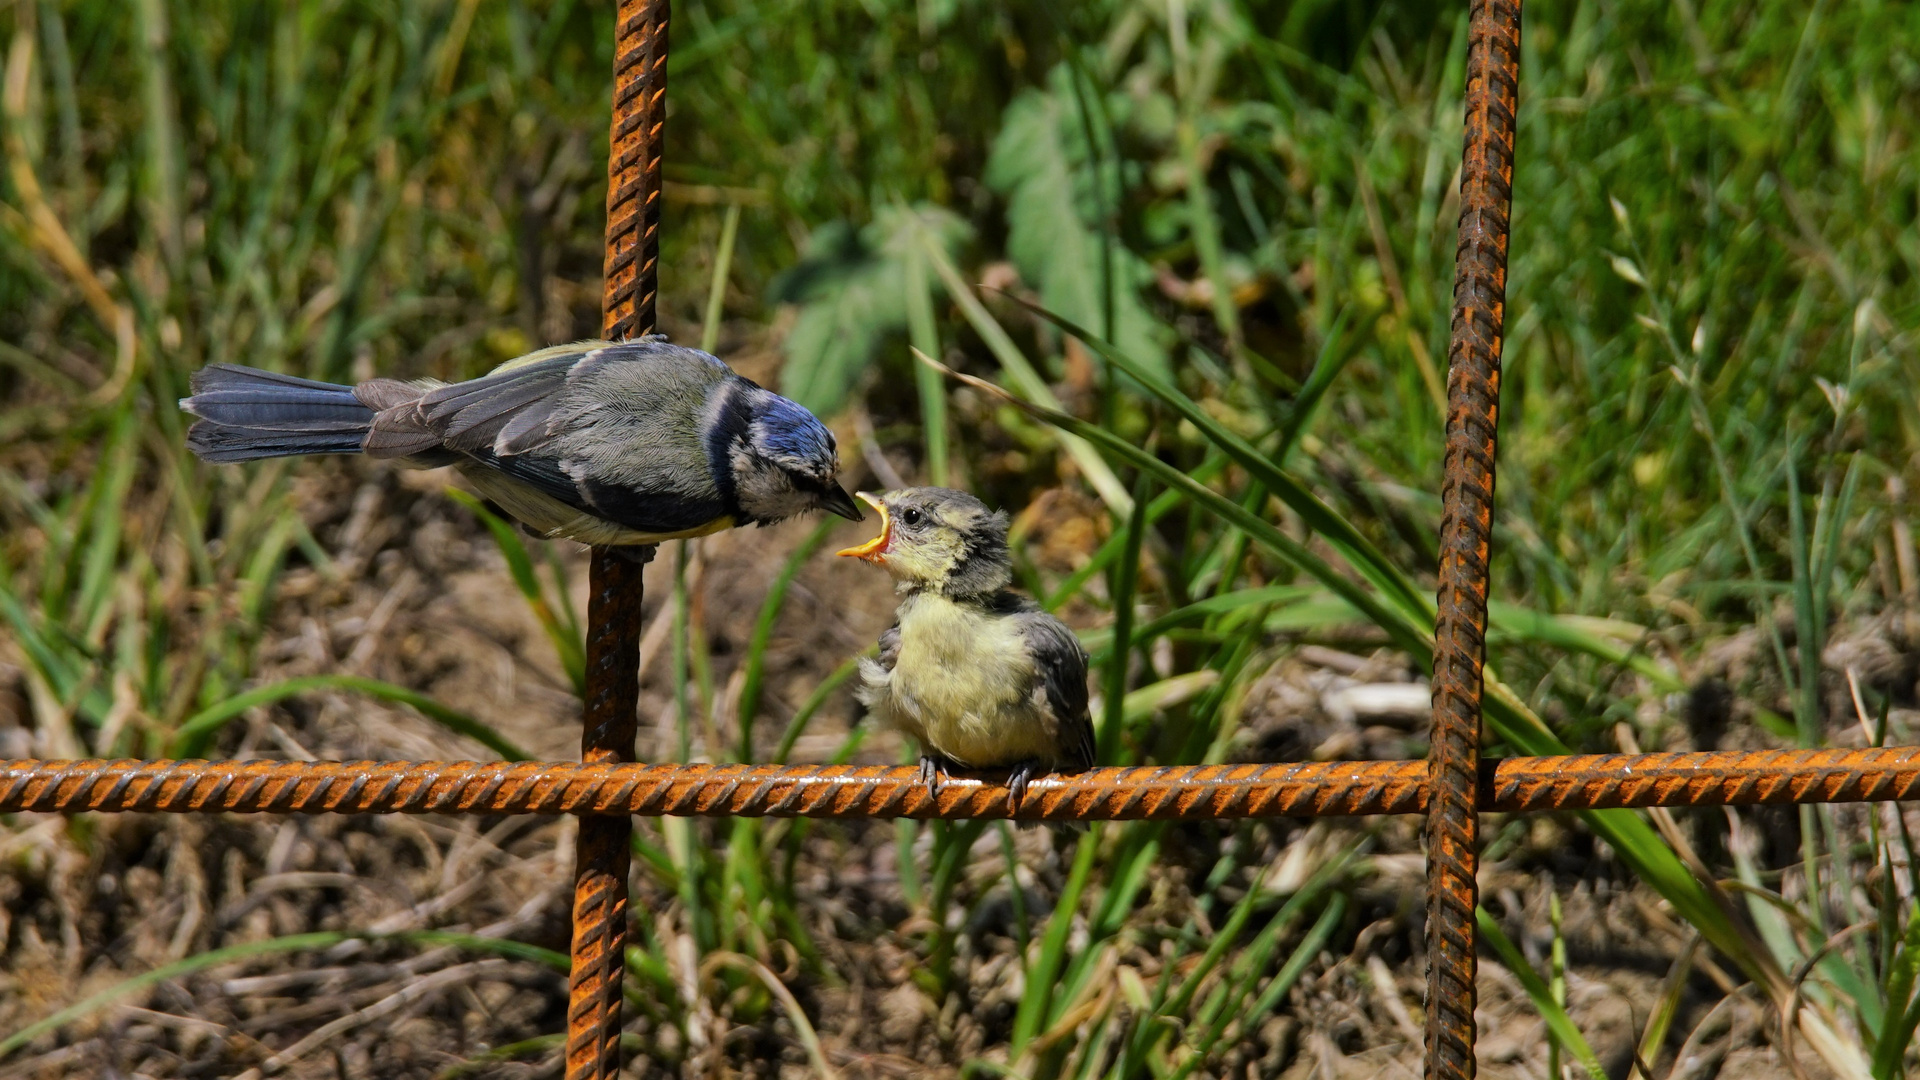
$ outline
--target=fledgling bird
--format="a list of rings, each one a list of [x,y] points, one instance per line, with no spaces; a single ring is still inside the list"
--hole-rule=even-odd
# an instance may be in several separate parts
[[[921,779],[936,793],[945,768],[1011,768],[1012,807],[1017,810],[1031,776],[1043,770],[1086,769],[1094,763],[1094,734],[1088,711],[1088,654],[1067,626],[1012,589],[1007,517],[963,491],[928,487],[858,496],[881,513],[881,534],[872,541],[840,552],[887,568],[903,596],[894,626],[881,636],[879,659],[862,659],[858,696],[879,723],[911,735],[921,747]]]
[[[241,367],[216,364],[196,373],[182,408],[200,418],[188,432],[188,448],[210,463],[307,454],[360,453],[422,469],[452,464],[485,496],[538,534],[594,545],[643,545],[750,524],[766,525],[815,508],[860,521],[862,512],[837,481],[836,439],[808,410],[740,376],[711,354],[651,337],[623,342],[589,341],[546,348],[503,364],[483,377],[459,383],[375,379],[350,387]]]

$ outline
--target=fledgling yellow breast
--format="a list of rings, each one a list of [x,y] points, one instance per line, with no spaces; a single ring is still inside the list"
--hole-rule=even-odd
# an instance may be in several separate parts
[[[1052,760],[1057,753],[1032,697],[1037,674],[1016,621],[934,595],[922,594],[909,598],[900,611],[900,652],[889,683],[900,725],[936,751],[962,764],[979,767],[1009,764],[1028,759]]]

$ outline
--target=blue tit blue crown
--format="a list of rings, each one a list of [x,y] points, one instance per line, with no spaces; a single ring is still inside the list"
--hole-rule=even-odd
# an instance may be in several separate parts
[[[754,426],[755,449],[772,458],[810,466],[807,470],[824,479],[834,475],[837,458],[837,445],[833,435],[810,411],[786,398],[769,394],[759,411],[758,423]]]

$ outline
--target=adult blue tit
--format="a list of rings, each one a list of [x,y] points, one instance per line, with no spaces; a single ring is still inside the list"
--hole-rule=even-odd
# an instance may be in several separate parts
[[[345,387],[238,366],[214,365],[196,373],[182,408],[200,418],[187,433],[190,450],[211,463],[306,454],[361,453],[415,467],[456,466],[476,490],[539,534],[594,545],[643,545],[750,524],[766,525],[817,508],[860,521],[861,511],[837,481],[836,439],[809,411],[739,375],[712,355],[655,337],[624,342],[590,341],[546,348],[503,364],[483,377],[458,383],[377,379]]]
[[[1086,769],[1094,763],[1094,734],[1088,711],[1088,657],[1074,633],[1031,600],[1012,591],[1007,517],[961,491],[927,487],[858,496],[879,511],[882,531],[874,540],[838,553],[878,564],[890,572],[902,597],[895,624],[882,635],[878,659],[863,659],[857,694],[879,724],[911,735],[921,748],[921,778],[935,793],[946,768],[1011,768],[1012,807],[1018,808],[1030,778],[1041,770]]]

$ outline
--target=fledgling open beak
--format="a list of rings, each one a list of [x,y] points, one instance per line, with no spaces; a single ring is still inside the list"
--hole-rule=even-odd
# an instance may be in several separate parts
[[[834,483],[820,501],[820,507],[855,522],[863,520],[864,516],[858,506],[842,487]]]
[[[859,558],[877,565],[882,564],[892,538],[892,519],[884,503],[880,498],[866,492],[859,492],[857,497],[879,511],[881,522],[880,534],[866,543],[838,551],[837,556]]]

